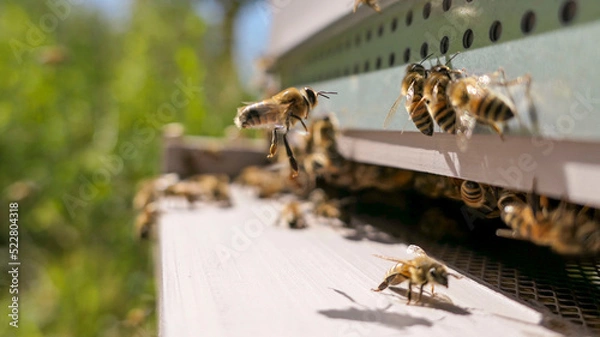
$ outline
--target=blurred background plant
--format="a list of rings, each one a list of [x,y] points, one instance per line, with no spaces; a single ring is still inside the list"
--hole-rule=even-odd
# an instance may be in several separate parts
[[[122,2],[97,0],[96,6],[81,0],[60,0],[44,2],[29,0],[3,0],[0,4],[0,128],[0,185],[3,201],[0,215],[7,220],[8,202],[19,201],[20,314],[18,331],[8,325],[7,317],[9,301],[7,272],[1,279],[0,307],[4,308],[0,335],[39,336],[156,336],[156,297],[151,245],[138,242],[133,236],[131,200],[138,181],[159,173],[161,129],[165,123],[183,122],[186,133],[219,136],[231,121],[239,102],[253,100],[238,80],[234,43],[239,12],[251,8],[252,1],[133,0]],[[7,225],[0,232],[2,264],[7,269]],[[259,42],[266,29],[265,13],[254,10],[261,32],[251,32]],[[250,41],[242,37],[237,49]],[[103,7],[111,2],[118,7]]]

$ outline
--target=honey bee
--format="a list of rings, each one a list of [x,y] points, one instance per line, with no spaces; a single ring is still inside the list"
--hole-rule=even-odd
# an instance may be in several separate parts
[[[355,200],[352,198],[346,198],[341,200],[337,199],[330,199],[322,189],[315,189],[310,194],[308,198],[313,205],[313,212],[316,216],[331,219],[338,219],[347,224],[350,220],[349,215],[350,214],[343,209]]]
[[[444,197],[455,200],[461,200],[460,186],[463,180],[425,173],[419,173],[415,174],[414,183],[414,187],[416,191],[430,198],[437,198]]]
[[[135,219],[134,228],[137,237],[141,239],[149,239],[153,234],[154,228],[158,219],[160,212],[155,202],[151,202],[145,206]]]
[[[353,11],[354,12],[356,12],[357,8],[359,7],[361,3],[369,6],[374,10],[379,13],[381,12],[381,9],[378,3],[378,0],[355,0]]]
[[[497,208],[497,192],[494,187],[482,184],[472,181],[465,180],[462,183],[460,188],[461,198],[466,205],[472,208],[478,209],[485,213],[487,218],[493,218],[499,216],[499,211]]]
[[[190,208],[194,208],[195,202],[201,200],[201,192],[198,187],[196,183],[188,181],[180,181],[166,188],[164,192],[164,197],[182,197],[186,199]]]
[[[195,189],[197,194],[201,200],[209,202],[216,202],[226,207],[231,207],[231,200],[229,190],[229,177],[224,174],[215,175],[209,174],[200,174],[189,178],[185,181],[195,184]]]
[[[259,198],[269,198],[288,191],[288,187],[282,179],[278,172],[255,166],[251,166],[244,169],[236,179],[237,183],[253,187],[257,189]]]
[[[423,92],[425,81],[429,73],[421,63],[414,63],[407,66],[406,70],[406,74],[402,81],[401,90],[401,94],[394,103],[384,121],[384,128],[389,125],[403,97],[406,97],[406,109],[410,118],[418,129],[425,135],[430,136],[433,134],[433,121],[430,114],[428,113]],[[430,55],[421,62],[426,60]]]
[[[442,130],[453,135],[456,131],[456,114],[453,107],[449,102],[446,95],[447,88],[452,79],[451,76],[452,71],[447,65],[438,65],[429,70],[429,74],[425,81],[423,92],[423,95],[428,112]]]
[[[302,206],[299,202],[294,200],[286,203],[283,207],[278,221],[276,223],[283,222],[293,229],[302,229],[307,227],[307,223],[302,210]]]
[[[318,104],[317,97],[322,96],[329,99],[328,94],[336,94],[336,92],[314,91],[312,88],[306,87],[300,90],[292,87],[284,90],[272,97],[263,101],[249,104],[243,107],[238,108],[234,123],[239,128],[250,128],[273,127],[271,139],[271,143],[268,157],[271,158],[276,154],[278,139],[277,134],[279,130],[282,134],[287,156],[292,170],[291,178],[295,178],[298,174],[298,165],[288,142],[286,135],[290,128],[294,126],[296,122],[300,122],[306,131],[308,131],[303,119],[307,119],[311,110]]]
[[[503,139],[503,132],[499,124],[505,122],[514,117],[517,113],[514,104],[504,97],[488,87],[493,85],[506,87],[517,84],[525,83],[526,87],[526,91],[528,94],[531,82],[530,74],[510,81],[503,80],[499,82],[493,81],[490,76],[484,75],[479,77],[471,76],[459,77],[451,81],[446,92],[448,98],[457,115],[458,126],[456,128],[458,147],[465,152],[467,140],[471,138],[476,121],[489,126]],[[504,72],[500,69],[497,73],[499,73],[504,77]]]
[[[374,256],[397,263],[388,270],[382,283],[372,291],[379,292],[391,285],[398,285],[408,280],[407,298],[408,298],[407,304],[410,304],[412,297],[412,287],[415,285],[419,286],[419,295],[417,302],[421,300],[421,298],[424,286],[431,283],[433,292],[433,285],[437,284],[448,287],[448,276],[459,278],[459,276],[452,274],[447,271],[445,266],[430,257],[419,247],[415,245],[410,245],[407,250],[411,254],[416,254],[417,256],[410,260],[405,260],[378,255]]]
[[[573,207],[569,208],[566,202],[561,201],[558,207],[550,210],[547,198],[536,194],[534,190],[528,197],[527,202],[511,192],[504,192],[497,203],[501,213],[501,219],[512,229],[497,229],[496,235],[501,237],[524,240],[528,240],[538,245],[551,247],[557,253],[570,255],[577,254],[598,254],[600,250],[600,223],[595,219],[590,218],[585,212],[585,207],[577,212]]]
[[[168,187],[178,182],[179,178],[177,174],[169,173],[171,174],[165,174],[158,177],[152,179],[148,179],[141,182],[133,200],[133,205],[134,209],[138,210],[142,210],[145,206],[152,202],[156,201],[164,192]]]

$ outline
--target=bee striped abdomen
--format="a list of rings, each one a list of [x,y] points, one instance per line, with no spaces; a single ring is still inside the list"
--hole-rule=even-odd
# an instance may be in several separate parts
[[[424,101],[421,101],[422,97],[415,94],[414,98],[407,107],[407,109],[410,113],[411,118],[416,127],[424,134],[430,136],[433,134],[434,124],[433,126],[433,121],[428,111]]]
[[[476,110],[475,111],[478,117],[489,121],[498,122],[502,122],[507,120],[513,117],[514,113],[509,105],[497,96],[487,91],[483,98],[480,100]]]
[[[269,126],[278,123],[279,110],[275,108],[273,104],[265,104],[263,101],[258,103],[255,103],[242,108],[238,109],[238,113],[234,121],[237,126],[241,128],[253,128],[263,126]]]
[[[484,202],[484,190],[480,184],[472,181],[464,181],[461,186],[461,196],[466,205],[473,208],[478,208],[482,206]]]
[[[444,101],[445,102],[439,102],[433,106],[432,110],[435,121],[440,127],[443,130],[448,133],[455,134],[456,132],[456,115],[454,109],[448,104]]]

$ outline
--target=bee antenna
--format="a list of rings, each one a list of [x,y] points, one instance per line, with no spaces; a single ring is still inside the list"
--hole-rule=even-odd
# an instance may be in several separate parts
[[[459,52],[457,52],[449,58],[446,62],[445,65],[448,66],[453,59],[461,53]]]
[[[326,95],[337,94],[337,92],[329,91],[320,91],[318,92],[317,93],[318,96],[322,96],[328,99],[330,98],[330,97]]]
[[[435,54],[433,53],[432,53],[428,55],[424,58],[423,58],[419,64],[423,65],[422,64],[422,63]]]

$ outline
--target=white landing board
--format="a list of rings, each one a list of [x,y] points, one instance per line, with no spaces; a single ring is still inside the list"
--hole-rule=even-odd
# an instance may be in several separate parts
[[[379,233],[378,241],[347,239],[349,230],[326,224],[322,221],[302,230],[293,230],[275,223],[281,203],[271,200],[257,200],[247,189],[233,188],[234,208],[227,209],[199,204],[193,211],[181,205],[167,208],[160,221],[157,267],[159,271],[159,315],[160,335],[166,337],[205,336],[430,336],[556,336],[560,334],[541,326],[542,315],[465,277],[458,279],[451,278],[449,288],[437,287],[435,296],[431,298],[428,286],[421,303],[406,305],[405,284],[400,285],[397,293],[388,289],[378,294],[370,290],[378,285],[393,263],[373,257],[372,253],[411,259],[406,251],[407,245]]]

